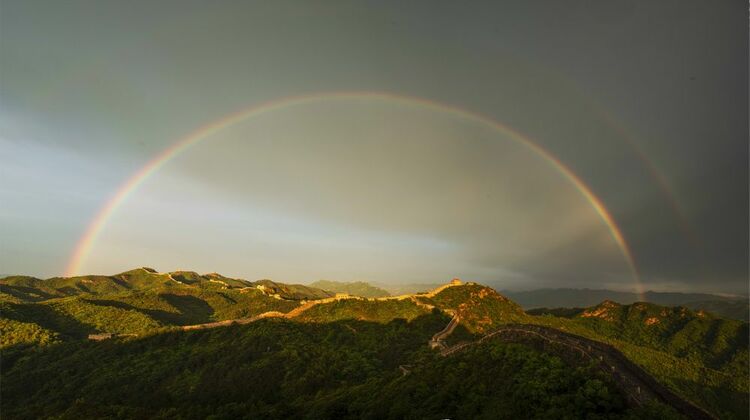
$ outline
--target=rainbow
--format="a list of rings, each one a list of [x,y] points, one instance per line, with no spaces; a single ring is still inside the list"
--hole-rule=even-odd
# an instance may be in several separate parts
[[[94,246],[99,236],[119,206],[151,176],[173,158],[194,145],[220,131],[240,122],[265,114],[287,108],[321,101],[363,99],[375,99],[386,100],[452,114],[470,121],[475,121],[510,136],[510,138],[526,147],[542,158],[562,174],[590,204],[607,227],[613,239],[619,248],[631,271],[638,294],[643,293],[638,270],[631,251],[615,221],[604,205],[578,176],[551,154],[517,131],[498,122],[487,116],[450,105],[421,98],[384,92],[354,91],[330,92],[288,97],[261,103],[238,111],[198,128],[177,141],[153,158],[123,183],[109,200],[104,204],[90,223],[76,245],[65,272],[68,277],[77,275]]]
[[[601,107],[597,107],[598,114],[609,127],[613,128],[620,137],[629,147],[643,165],[651,178],[653,180],[670,207],[684,236],[695,249],[700,248],[698,236],[690,224],[686,215],[676,198],[670,187],[669,182],[665,176],[657,169],[655,165],[638,145],[637,141],[633,137],[623,125],[617,122],[613,115]]]

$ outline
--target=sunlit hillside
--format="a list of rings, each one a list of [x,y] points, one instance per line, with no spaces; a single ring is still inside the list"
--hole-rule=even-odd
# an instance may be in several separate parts
[[[201,275],[191,272],[160,273],[143,267],[113,276],[86,276],[45,280],[17,277],[2,278],[2,349],[6,395],[15,395],[35,380],[45,385],[37,391],[61,400],[78,401],[80,389],[71,384],[61,387],[50,371],[56,364],[73,366],[122,346],[117,363],[132,363],[141,356],[152,363],[178,363],[153,353],[174,340],[173,355],[197,352],[192,340],[215,343],[201,348],[200,352],[230,348],[243,349],[233,357],[249,357],[247,368],[263,377],[262,363],[304,364],[286,373],[297,372],[298,380],[267,377],[276,386],[305,397],[297,403],[281,405],[261,395],[243,408],[260,415],[320,410],[331,415],[342,404],[364,404],[343,416],[425,414],[446,410],[449,398],[418,404],[410,397],[401,402],[406,405],[388,414],[362,400],[375,387],[393,395],[433,383],[435,371],[469,376],[470,381],[437,387],[444,393],[463,392],[464,387],[480,387],[489,377],[480,359],[497,356],[508,363],[535,364],[533,369],[560,369],[566,364],[578,365],[584,370],[570,371],[559,387],[591,386],[611,396],[591,401],[602,415],[633,416],[637,407],[644,416],[676,415],[685,409],[659,397],[646,405],[629,400],[629,390],[590,365],[598,359],[571,357],[568,346],[588,346],[586,339],[611,345],[677,395],[723,418],[740,418],[747,399],[748,323],[720,318],[709,313],[642,303],[624,306],[607,300],[594,307],[529,315],[520,306],[487,286],[457,280],[425,293],[370,298],[263,280],[256,282],[227,278],[218,274]],[[149,374],[139,372],[140,384],[163,396],[147,403],[114,400],[94,378],[109,377],[113,383],[126,380],[116,369],[96,364],[85,367],[80,377],[87,394],[98,397],[67,407],[68,416],[89,412],[103,414],[123,409],[132,415],[164,415],[167,401],[178,401],[183,411],[194,399],[184,399],[187,386],[207,387],[221,369],[187,379],[178,364],[168,378],[175,384],[155,389]],[[521,406],[505,405],[507,389],[461,413],[489,413],[492,407],[520,414]],[[61,407],[36,394],[36,403],[27,402],[39,416],[63,412]],[[573,413],[584,408],[564,401],[540,403],[542,412]],[[327,346],[343,345],[349,356],[366,360],[347,359],[331,364]],[[363,368],[347,386],[340,387],[334,366],[346,372]],[[580,344],[554,345],[553,330],[574,335]],[[323,381],[331,395],[324,398],[308,395],[315,381]],[[231,414],[233,397],[227,396],[211,407]],[[233,363],[229,360],[188,357],[196,363]],[[268,344],[264,355],[261,345],[238,344],[254,337]],[[524,383],[532,378],[519,371],[507,377]],[[327,334],[325,341],[312,343],[308,334]],[[280,334],[290,341],[281,346],[271,338]],[[306,356],[296,353],[306,348],[313,351]]]

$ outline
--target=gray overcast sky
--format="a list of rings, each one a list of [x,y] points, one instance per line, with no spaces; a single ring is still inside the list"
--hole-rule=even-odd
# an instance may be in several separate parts
[[[746,293],[748,276],[748,18],[746,1],[617,1],[369,2],[1,1],[0,10],[0,274],[62,275],[87,224],[127,178],[182,136],[229,113],[276,98],[333,91],[377,91],[423,98],[484,114],[526,135],[572,170],[601,199],[629,244],[646,289]],[[84,272],[112,273],[147,264],[161,270],[215,271],[251,279],[267,276],[281,281],[348,280],[439,282],[458,276],[516,289],[552,286],[633,288],[632,275],[608,229],[585,198],[554,168],[504,133],[451,113],[372,97],[347,100],[324,100],[278,110],[220,131],[167,163],[128,198],[108,222],[83,267]]]

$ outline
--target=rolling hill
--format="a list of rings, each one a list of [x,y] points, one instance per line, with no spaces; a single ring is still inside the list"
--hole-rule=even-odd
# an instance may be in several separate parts
[[[7,418],[32,418],[55,415],[71,418],[112,416],[119,412],[132,416],[171,416],[180,413],[223,413],[223,417],[285,417],[317,412],[322,417],[395,418],[406,416],[489,416],[493,410],[510,415],[533,412],[540,417],[589,412],[609,418],[669,418],[678,414],[660,401],[633,404],[631,395],[605,371],[547,345],[531,345],[512,332],[499,341],[486,339],[503,330],[540,334],[536,343],[554,340],[555,331],[606,345],[642,368],[645,373],[679,396],[722,418],[746,418],[748,398],[748,324],[699,311],[641,303],[623,305],[609,301],[579,309],[524,312],[520,305],[487,286],[456,281],[425,293],[378,297],[340,295],[315,287],[228,278],[215,273],[203,275],[187,271],[160,273],[144,267],[112,276],[84,276],[43,280],[18,275],[0,280],[0,320],[4,413]],[[374,396],[398,402],[390,412],[372,402]],[[273,392],[258,390],[244,378],[261,378]],[[542,403],[530,396],[558,392],[561,398]],[[544,381],[558,385],[531,390],[549,372],[559,372]],[[504,375],[497,389],[487,388],[492,375]],[[509,404],[514,397],[537,401],[534,405]],[[487,360],[516,367],[504,371]],[[86,338],[113,338],[99,343]],[[121,394],[132,387],[134,398]],[[146,389],[152,397],[138,398]],[[575,393],[590,388],[585,397]]]
[[[654,403],[638,408],[628,407],[622,394],[607,376],[584,366],[572,367],[558,357],[526,346],[491,342],[446,359],[428,350],[423,344],[446,318],[432,313],[409,321],[395,320],[385,323],[352,320],[326,323],[300,323],[267,319],[253,324],[182,333],[172,332],[148,336],[140,340],[59,346],[20,361],[3,371],[3,418],[23,419],[56,416],[63,418],[249,418],[340,418],[363,419],[440,418],[546,418],[595,416],[612,419],[667,419],[679,417],[670,407]]]
[[[375,286],[387,291],[392,295],[395,296],[408,294],[425,293],[442,285],[439,283],[374,283]]]
[[[110,276],[83,276],[43,280],[29,277],[16,276],[0,279],[0,310],[2,314],[3,346],[27,345],[85,338],[92,333],[142,334],[158,329],[256,316],[267,311],[289,312],[305,301],[331,297],[332,293],[306,286],[275,283],[269,280],[254,282],[230,278],[214,273],[203,275],[187,271],[160,273],[148,268],[141,268]]]
[[[569,319],[575,323],[597,333],[599,336],[627,341],[631,343],[664,351],[678,357],[697,361],[718,370],[733,370],[732,364],[742,364],[747,362],[748,332],[748,323],[735,320],[724,319],[703,311],[693,311],[683,307],[666,307],[642,302],[626,305],[610,301],[606,301],[592,307],[572,310],[530,311],[532,313],[546,314]],[[737,352],[737,348],[746,350]]]
[[[750,306],[747,296],[724,296],[701,293],[693,293],[657,292],[651,291],[645,292],[642,296],[635,293],[600,289],[581,289],[562,288],[558,289],[541,289],[526,291],[515,291],[501,290],[501,293],[518,303],[525,309],[554,308],[580,308],[596,305],[606,300],[610,300],[622,304],[632,304],[640,301],[667,306],[684,306],[694,310],[701,310],[711,312],[724,317],[747,321],[750,314]]]
[[[390,296],[390,292],[365,282],[340,282],[325,280],[320,280],[309,285],[312,287],[329,291],[336,293],[344,293],[355,296],[368,297],[385,297]]]

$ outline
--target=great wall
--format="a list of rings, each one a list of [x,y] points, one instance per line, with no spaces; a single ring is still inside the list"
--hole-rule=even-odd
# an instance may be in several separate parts
[[[457,313],[451,319],[444,329],[435,334],[431,339],[428,344],[432,349],[442,349],[441,354],[448,350],[444,340],[454,331],[458,324],[460,319]]]
[[[507,324],[476,341],[458,344],[449,348],[443,348],[440,354],[446,357],[491,340],[499,340],[504,342],[526,344],[545,352],[553,354],[572,364],[594,363],[596,367],[610,376],[618,388],[625,395],[628,406],[639,407],[652,400],[657,400],[670,406],[687,418],[701,420],[715,418],[702,409],[675,394],[611,345],[551,328],[532,324]]]
[[[237,324],[246,324],[254,322],[261,319],[270,318],[284,318],[288,319],[295,318],[311,308],[318,305],[330,303],[342,300],[388,301],[389,300],[410,300],[418,306],[428,310],[434,309],[434,306],[420,301],[417,297],[429,298],[433,297],[447,288],[464,285],[459,279],[454,279],[449,283],[441,286],[431,291],[424,293],[411,294],[374,298],[367,298],[340,293],[335,296],[331,297],[307,301],[303,303],[298,307],[286,313],[275,311],[265,312],[255,316],[247,318],[242,318],[206,323],[183,326],[176,328],[184,331],[206,329],[227,326]]]
[[[499,340],[504,342],[526,344],[545,352],[553,354],[572,364],[591,363],[611,377],[619,390],[623,393],[629,406],[639,407],[654,399],[670,406],[687,418],[699,420],[714,419],[710,414],[686,400],[676,395],[616,349],[610,345],[551,328],[532,324],[507,324],[475,341],[460,343],[448,348],[444,341],[451,335],[460,322],[459,316],[448,310],[443,310],[453,316],[446,327],[432,336],[428,343],[429,348],[440,350],[440,356],[447,357],[490,340]],[[344,300],[354,299],[370,301],[404,300],[408,299],[429,311],[435,307],[420,301],[418,297],[430,298],[450,287],[460,286],[464,284],[458,278],[429,292],[376,298],[367,298],[342,294],[332,297],[304,302],[298,307],[286,313],[271,310],[252,317],[176,327],[180,330],[187,331],[246,324],[267,318],[280,318],[291,319],[318,305]],[[404,376],[410,374],[412,366],[402,365],[398,367]]]

